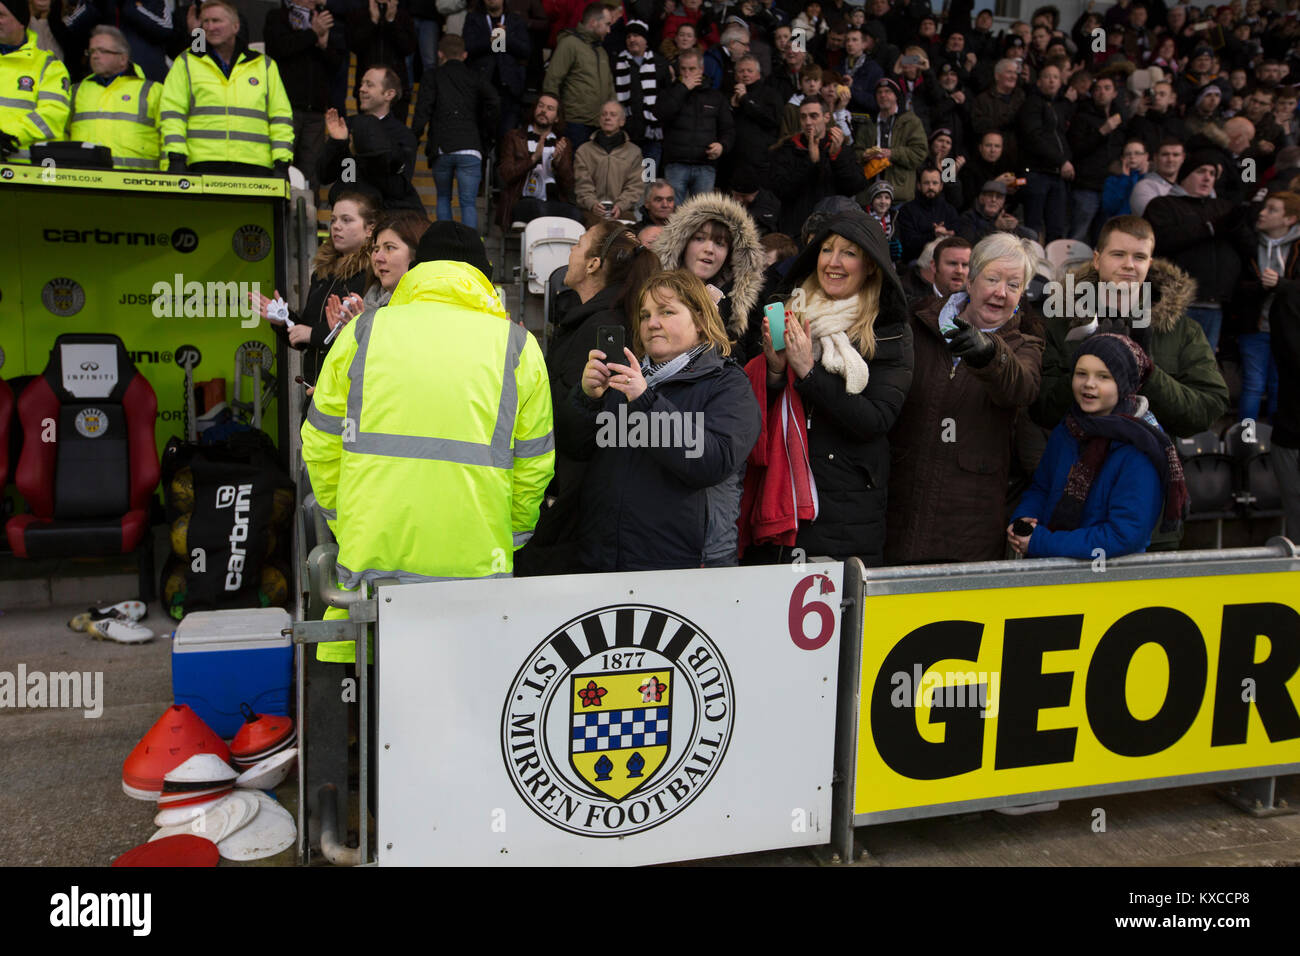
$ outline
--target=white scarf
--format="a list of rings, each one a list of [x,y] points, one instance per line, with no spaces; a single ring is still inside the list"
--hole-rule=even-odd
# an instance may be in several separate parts
[[[826,370],[844,378],[846,382],[846,391],[850,394],[861,394],[867,386],[869,375],[867,362],[845,333],[856,323],[860,310],[860,303],[857,296],[836,300],[827,299],[819,290],[810,295],[803,316],[809,319],[814,361],[819,361]]]

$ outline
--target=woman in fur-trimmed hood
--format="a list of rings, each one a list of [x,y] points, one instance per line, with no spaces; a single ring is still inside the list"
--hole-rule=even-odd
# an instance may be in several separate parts
[[[751,312],[758,305],[763,284],[765,256],[756,224],[739,202],[721,193],[714,192],[696,195],[678,207],[652,246],[665,270],[686,268],[725,296],[718,302],[719,312],[733,342],[740,340],[747,330]]]
[[[1150,286],[1150,325],[1136,328],[1137,315],[1100,321],[1108,326],[1099,331],[1119,331],[1135,339],[1148,353],[1155,367],[1140,393],[1147,398],[1152,413],[1171,437],[1188,437],[1211,428],[1227,408],[1229,393],[1210,346],[1200,326],[1186,314],[1195,295],[1196,283],[1192,277],[1166,260],[1152,259],[1146,278]],[[1067,335],[1096,321],[1092,316],[1054,318],[1049,315],[1045,321],[1047,342],[1043,358],[1042,386],[1032,415],[1041,426],[1054,429],[1072,404],[1073,355],[1080,332],[1067,342]],[[1099,282],[1097,266],[1089,263],[1073,270],[1076,302],[1080,288]],[[1130,306],[1131,314],[1139,310],[1140,302]],[[1045,313],[1052,311],[1047,301],[1043,303]]]

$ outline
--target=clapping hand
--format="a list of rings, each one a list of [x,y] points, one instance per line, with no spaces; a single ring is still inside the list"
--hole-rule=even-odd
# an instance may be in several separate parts
[[[337,140],[348,140],[349,132],[346,122],[336,109],[330,107],[325,114],[325,126],[328,137]]]

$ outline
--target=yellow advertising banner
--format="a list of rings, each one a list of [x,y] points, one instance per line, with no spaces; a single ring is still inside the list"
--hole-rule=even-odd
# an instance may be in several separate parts
[[[1176,778],[1257,767],[1300,766],[1300,574],[1266,573],[1128,581],[1099,580],[1083,584],[869,596],[865,602],[854,814],[863,815],[1129,782]]]

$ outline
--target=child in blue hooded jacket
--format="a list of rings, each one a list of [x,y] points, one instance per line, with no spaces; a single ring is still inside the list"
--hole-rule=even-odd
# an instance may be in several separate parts
[[[1050,437],[1031,486],[1015,510],[1012,524],[1007,529],[1008,541],[1018,554],[1034,557],[1062,556],[1093,560],[1100,552],[1107,558],[1145,551],[1163,512],[1166,527],[1172,527],[1182,517],[1188,497],[1180,463],[1171,441],[1148,411],[1146,399],[1137,393],[1153,370],[1151,360],[1138,344],[1123,335],[1104,333],[1090,336],[1077,349],[1072,387],[1075,403]],[[1034,526],[1029,535],[1015,534],[1015,520],[1023,518]]]

